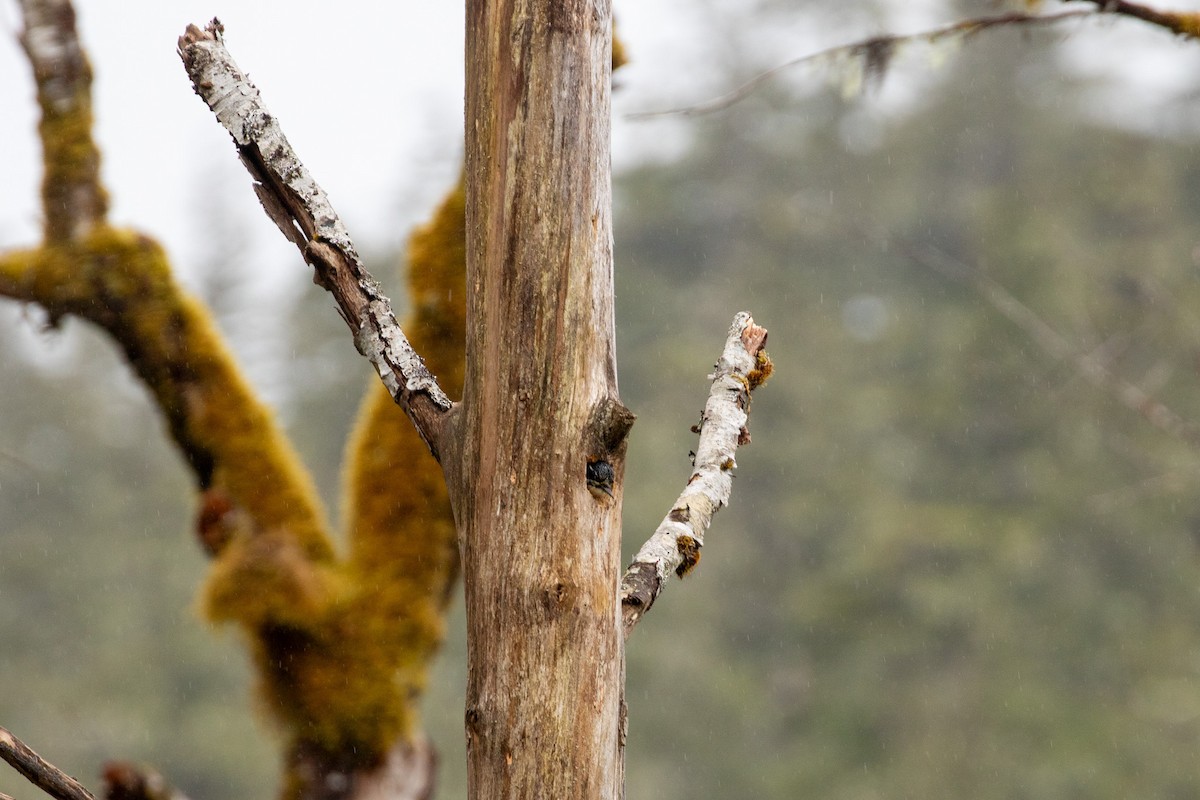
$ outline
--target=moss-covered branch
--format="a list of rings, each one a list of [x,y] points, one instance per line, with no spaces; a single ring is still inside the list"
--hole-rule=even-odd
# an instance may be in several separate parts
[[[249,531],[285,530],[306,557],[328,562],[334,555],[324,527],[324,516],[311,481],[266,407],[254,396],[203,306],[181,290],[172,276],[166,254],[155,241],[135,233],[99,225],[77,239],[10,254],[0,259],[0,294],[42,306],[53,320],[69,313],[87,319],[107,331],[123,351],[132,368],[152,394],[202,491],[222,492],[247,518]]]
[[[433,753],[417,729],[414,709],[428,662],[441,639],[441,613],[458,565],[454,537],[438,469],[394,404],[372,401],[372,413],[388,420],[372,428],[372,439],[398,431],[408,436],[400,461],[389,448],[359,475],[351,505],[352,553],[346,560],[336,558],[324,513],[310,478],[271,413],[245,382],[205,307],[177,286],[164,250],[150,238],[105,224],[105,194],[98,178],[99,155],[91,138],[90,70],[75,33],[72,7],[63,0],[27,1],[26,50],[34,66],[43,112],[45,238],[40,247],[0,254],[0,295],[42,306],[53,325],[68,313],[91,321],[110,334],[153,397],[196,480],[201,499],[196,532],[214,561],[204,589],[205,612],[214,620],[235,622],[246,634],[256,667],[264,709],[279,723],[287,739],[284,794],[289,797],[345,797],[377,790],[393,797],[425,796],[432,780]],[[414,245],[416,325],[454,387],[462,385],[462,201],[460,188]],[[420,492],[407,494],[412,502],[391,502],[391,491],[406,480]],[[409,458],[423,463],[421,469],[409,469]]]
[[[371,625],[375,646],[406,654],[399,678],[404,692],[415,696],[423,689],[427,665],[443,639],[443,611],[457,574],[458,548],[446,486],[440,468],[381,383],[374,381],[367,394],[347,450],[345,526],[351,546],[350,567],[363,589],[362,625]],[[461,392],[465,327],[464,195],[461,179],[427,226],[414,233],[408,251],[408,283],[412,312],[405,324],[417,349],[426,354],[443,387],[456,394]]]

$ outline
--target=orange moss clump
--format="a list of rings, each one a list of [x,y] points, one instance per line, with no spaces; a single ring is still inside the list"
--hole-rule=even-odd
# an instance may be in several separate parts
[[[675,571],[678,577],[682,578],[689,574],[699,562],[701,558],[701,546],[692,536],[682,535],[676,539],[676,546],[682,559]]]

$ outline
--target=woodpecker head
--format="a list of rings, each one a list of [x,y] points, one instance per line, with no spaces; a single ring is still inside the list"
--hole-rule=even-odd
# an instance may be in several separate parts
[[[588,461],[586,468],[586,484],[589,492],[597,499],[601,499],[605,495],[612,499],[613,495],[612,489],[615,476],[611,464],[606,460]]]

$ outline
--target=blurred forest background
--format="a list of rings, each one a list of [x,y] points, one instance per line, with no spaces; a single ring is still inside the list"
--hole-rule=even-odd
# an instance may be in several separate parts
[[[1200,432],[1200,313],[1200,45],[1152,31],[1153,46],[1178,52],[1191,72],[1161,76],[1172,91],[1149,98],[1135,84],[1077,68],[1089,55],[1136,73],[1137,59],[1104,49],[1106,26],[1138,26],[1130,20],[983,34],[934,68],[924,61],[889,76],[881,94],[845,98],[820,69],[792,71],[727,111],[675,121],[678,146],[616,176],[617,309],[622,398],[637,413],[625,494],[626,548],[631,554],[659,520],[685,479],[706,377],[733,312],[747,308],[768,328],[777,377],[754,399],[751,446],[742,451],[732,506],[717,517],[699,570],[665,596],[628,642],[628,795],[633,798],[1191,798],[1200,795],[1200,499]],[[93,786],[100,762],[116,757],[151,763],[196,800],[272,797],[278,757],[253,710],[246,659],[231,631],[213,633],[196,614],[193,595],[207,564],[191,535],[192,487],[147,400],[106,340],[76,320],[57,333],[35,333],[23,309],[0,303],[0,721],[48,758]],[[256,380],[263,380],[332,507],[343,443],[370,368],[355,353],[329,299],[291,264],[288,313],[264,322],[284,330],[289,349],[261,347],[259,310],[239,301],[239,282],[258,266],[239,262],[239,238],[260,220],[230,219],[214,196],[203,292]],[[714,84],[732,87],[755,72],[757,35],[800,54],[874,33],[890,4],[759,1],[711,11]],[[442,756],[441,797],[465,796],[461,719],[465,649],[458,617],[424,707]],[[941,19],[996,10],[995,3],[944,3]],[[378,275],[400,257],[359,243]],[[35,793],[4,767],[0,790],[23,797]]]

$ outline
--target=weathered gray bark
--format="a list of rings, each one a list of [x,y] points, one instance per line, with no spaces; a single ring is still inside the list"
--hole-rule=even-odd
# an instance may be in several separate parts
[[[623,748],[619,737],[623,651],[618,598],[620,489],[612,500],[593,498],[586,489],[585,468],[589,458],[611,460],[620,477],[626,423],[610,412],[617,395],[614,338],[609,134],[610,108],[611,9],[607,0],[470,0],[467,5],[466,113],[468,301],[467,371],[463,402],[443,457],[462,543],[468,629],[467,721],[469,796],[475,800],[503,798],[617,798],[623,792]]]

